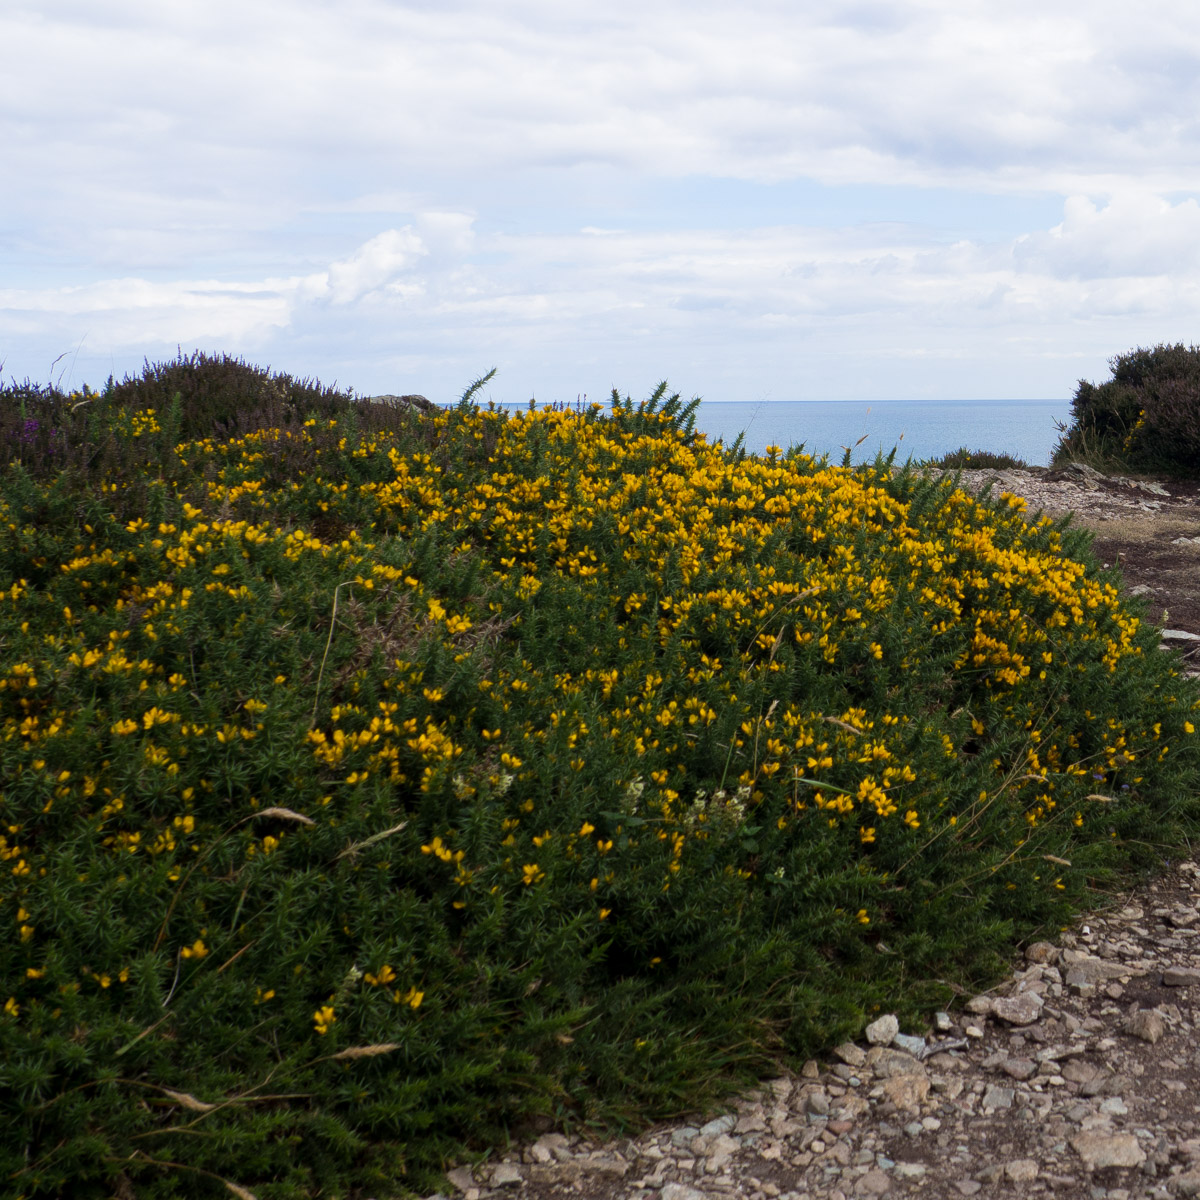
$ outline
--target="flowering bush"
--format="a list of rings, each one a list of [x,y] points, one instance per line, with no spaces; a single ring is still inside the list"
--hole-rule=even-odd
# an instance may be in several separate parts
[[[912,1019],[991,977],[1016,938],[1064,920],[1095,887],[1197,830],[1200,696],[1078,536],[1045,518],[1026,523],[1018,498],[980,499],[883,460],[854,470],[778,449],[749,458],[691,432],[691,410],[660,388],[647,403],[508,414],[472,404],[395,423],[354,406],[234,437],[174,438],[179,416],[125,404],[104,419],[134,466],[98,479],[79,469],[35,477],[16,460],[0,483],[0,919],[9,923],[0,947],[0,1172],[21,1195],[250,1191],[259,1197],[430,1190],[453,1156],[487,1148],[525,1118],[614,1123],[688,1110],[788,1055],[804,1056],[858,1031],[884,1004]]]

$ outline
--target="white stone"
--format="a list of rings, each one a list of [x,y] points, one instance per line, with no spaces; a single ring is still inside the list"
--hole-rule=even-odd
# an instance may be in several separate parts
[[[1043,1005],[1042,997],[1032,992],[1025,992],[1012,996],[995,998],[992,1003],[992,1015],[1012,1025],[1023,1026],[1032,1024],[1039,1019]]]
[[[1036,1161],[1029,1159],[1018,1159],[1008,1162],[1005,1166],[1004,1171],[1009,1180],[1015,1183],[1028,1183],[1036,1179],[1039,1173],[1039,1167]]]
[[[871,1045],[886,1046],[890,1044],[899,1031],[899,1025],[898,1018],[893,1014],[886,1014],[867,1026],[865,1032],[866,1039]]]

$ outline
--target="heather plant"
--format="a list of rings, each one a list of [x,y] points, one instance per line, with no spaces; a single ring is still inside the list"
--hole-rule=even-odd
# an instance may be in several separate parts
[[[929,465],[945,469],[1024,469],[1029,466],[1024,460],[1010,454],[978,450],[973,451],[964,446],[929,461]]]
[[[1060,438],[1054,457],[1056,462],[1079,458],[1122,469],[1200,477],[1200,347],[1178,344],[1135,349],[1110,360],[1112,379],[1097,386],[1081,379],[1072,403],[1072,424],[1060,427]]]
[[[0,483],[0,922],[0,1172],[13,1195],[296,1196],[429,1193],[453,1160],[495,1147],[534,1118],[610,1130],[694,1109],[773,1068],[854,1035],[885,1006],[911,1027],[962,990],[987,986],[1017,939],[1058,926],[1102,888],[1152,866],[1196,828],[1200,807],[1200,695],[1078,532],[1044,517],[1026,522],[1015,496],[980,497],[883,459],[855,469],[774,447],[755,457],[693,431],[694,408],[660,387],[646,402],[507,413],[475,404],[476,384],[454,409],[429,414],[350,407],[262,426],[214,405],[210,428],[186,427],[184,390],[109,410],[87,445],[115,444],[106,476],[13,453]]]

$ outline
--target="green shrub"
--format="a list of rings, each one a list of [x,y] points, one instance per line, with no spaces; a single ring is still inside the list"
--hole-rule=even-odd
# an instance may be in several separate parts
[[[1053,460],[1057,462],[1079,457],[1117,468],[1200,477],[1200,347],[1177,344],[1135,349],[1110,360],[1112,379],[1098,386],[1081,379],[1073,399],[1071,425],[1063,427]]]
[[[931,466],[949,469],[1027,469],[1028,465],[1024,460],[1006,453],[995,453],[981,450],[971,451],[965,446],[939,457],[928,461]]]
[[[1063,923],[1097,887],[1149,866],[1199,825],[1200,696],[1077,534],[1044,518],[1027,525],[1015,498],[981,499],[882,460],[852,471],[793,452],[757,458],[711,446],[690,428],[694,409],[659,389],[646,404],[510,414],[470,404],[373,429],[358,408],[225,439],[171,440],[143,408],[130,411],[111,477],[34,476],[19,459],[0,478],[0,921],[0,1176],[23,1196],[225,1195],[225,1181],[266,1198],[428,1192],[454,1158],[499,1144],[531,1116],[614,1127],[692,1110],[789,1056],[804,1057],[852,1035],[883,1008],[910,1022],[995,978],[1015,939]],[[156,458],[133,448],[162,435]]]

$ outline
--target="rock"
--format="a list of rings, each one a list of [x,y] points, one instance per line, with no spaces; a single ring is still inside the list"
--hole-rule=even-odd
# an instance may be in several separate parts
[[[1102,1068],[1090,1063],[1078,1060],[1065,1063],[1061,1069],[1062,1076],[1069,1082],[1080,1084],[1087,1084],[1103,1076],[1104,1072]]]
[[[1152,594],[1155,589],[1149,585],[1145,584],[1140,584],[1130,589],[1130,594],[1134,596],[1142,596]]]
[[[1120,977],[1138,973],[1127,966],[1089,956],[1082,956],[1067,965],[1064,982],[1072,986],[1103,983]],[[1063,962],[1067,962],[1066,954]]]
[[[953,1027],[953,1022],[951,1017],[948,1013],[939,1011],[934,1014],[934,1023],[936,1031],[942,1033],[949,1032]]]
[[[492,1171],[490,1181],[492,1187],[509,1187],[521,1185],[524,1181],[524,1174],[516,1163],[500,1163]]]
[[[1164,1035],[1166,1026],[1162,1017],[1153,1010],[1140,1010],[1129,1018],[1122,1027],[1122,1031],[1129,1035],[1153,1044],[1158,1042]]]
[[[901,1033],[897,1033],[892,1040],[892,1045],[918,1058],[925,1053],[927,1046],[924,1038]]]
[[[1047,478],[1051,480],[1074,477],[1079,478],[1094,486],[1106,478],[1103,474],[1094,468],[1084,463],[1071,461],[1059,465],[1056,470],[1048,473]]]
[[[706,1170],[712,1174],[716,1174],[723,1170],[729,1159],[741,1149],[741,1141],[725,1134],[721,1134],[715,1138],[709,1146],[706,1156]]]
[[[1083,1161],[1085,1168],[1090,1171],[1100,1170],[1110,1167],[1140,1167],[1145,1161],[1145,1155],[1135,1135],[1123,1133],[1084,1132],[1070,1139],[1070,1144]]]
[[[1040,995],[1032,992],[1025,992],[1012,996],[995,998],[992,1003],[992,1015],[1012,1025],[1023,1026],[1035,1023],[1040,1017],[1044,1003]]]
[[[1179,967],[1169,967],[1163,971],[1162,981],[1164,986],[1173,987],[1189,987],[1200,983],[1200,969]]]
[[[983,1185],[978,1181],[971,1179],[962,1179],[955,1181],[954,1186],[962,1196],[970,1197],[975,1195],[982,1190]]]
[[[1018,1081],[1024,1081],[1029,1079],[1037,1072],[1037,1066],[1032,1060],[1025,1058],[1009,1058],[1000,1064],[1000,1069],[1011,1078]]]
[[[927,1076],[914,1074],[903,1074],[886,1079],[882,1084],[884,1095],[899,1109],[906,1112],[916,1111],[929,1094],[930,1082]]]
[[[1186,631],[1170,629],[1163,629],[1160,633],[1160,639],[1166,641],[1183,641],[1187,642],[1196,641],[1200,641],[1200,635]]]
[[[866,1039],[872,1046],[888,1046],[899,1031],[899,1023],[897,1017],[893,1014],[886,1014],[867,1026],[865,1032]]]
[[[457,1167],[445,1173],[447,1178],[453,1186],[461,1192],[477,1188],[478,1184],[472,1172],[467,1167]]]
[[[1037,1178],[1040,1168],[1036,1161],[1029,1159],[1017,1159],[1007,1163],[1004,1168],[1004,1173],[1012,1183],[1028,1183]]]
[[[737,1123],[737,1117],[731,1113],[711,1120],[699,1129],[699,1136],[713,1138],[730,1132]]]
[[[1061,953],[1060,949],[1051,943],[1044,941],[1038,941],[1027,947],[1025,951],[1026,960],[1031,963],[1038,964],[1053,964],[1058,961]]]
[[[1191,1197],[1200,1196],[1200,1168],[1194,1167],[1177,1176],[1172,1181],[1172,1186],[1177,1195],[1184,1197]]]
[[[891,1190],[892,1184],[890,1179],[882,1170],[872,1169],[860,1177],[855,1184],[854,1193],[858,1196],[882,1196]]]
[[[994,1110],[1011,1108],[1015,1097],[1014,1089],[992,1084],[987,1087],[982,1099],[982,1105],[985,1109],[989,1108]]]
[[[911,1055],[899,1050],[888,1049],[873,1052],[873,1060],[871,1064],[877,1077],[882,1079],[911,1074],[925,1075],[925,1067]]]
[[[866,1054],[860,1047],[853,1043],[848,1042],[835,1047],[834,1052],[843,1062],[852,1067],[861,1068],[866,1060]]]
[[[554,1159],[562,1160],[570,1157],[569,1141],[563,1134],[551,1132],[540,1136],[531,1148],[532,1155],[537,1162],[548,1162]]]
[[[664,1185],[660,1194],[662,1200],[709,1200],[705,1193],[695,1188],[683,1184],[671,1182]]]
[[[438,410],[438,406],[422,395],[412,394],[402,395],[385,394],[365,398],[364,402],[380,404],[390,407],[415,409],[424,412],[433,412]]]
[[[974,1015],[987,1015],[991,1013],[993,1001],[991,997],[983,995],[973,997],[966,1002],[965,1009]]]
[[[924,1164],[916,1162],[897,1162],[894,1168],[894,1173],[897,1177],[907,1179],[918,1179],[923,1177],[927,1172],[927,1168]]]

